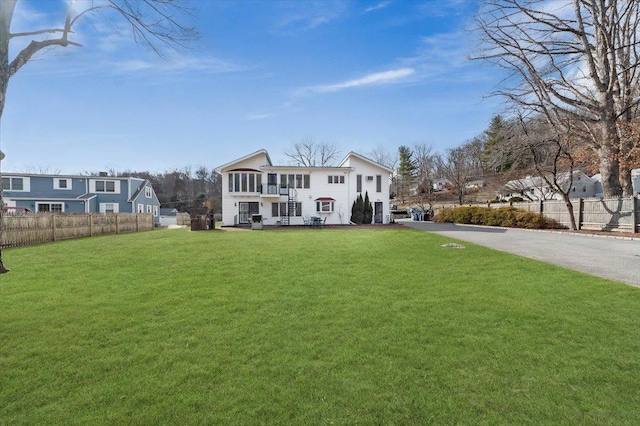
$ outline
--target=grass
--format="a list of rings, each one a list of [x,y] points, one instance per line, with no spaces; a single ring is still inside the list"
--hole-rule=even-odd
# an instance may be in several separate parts
[[[639,289],[464,243],[466,250],[442,248],[450,239],[410,229],[324,230],[197,232],[170,230],[70,241],[4,251],[4,261],[13,271],[0,277],[0,424],[240,424],[396,424],[640,424],[640,293]]]

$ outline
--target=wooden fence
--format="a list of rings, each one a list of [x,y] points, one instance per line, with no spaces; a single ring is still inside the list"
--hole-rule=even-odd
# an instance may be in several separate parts
[[[3,227],[0,236],[0,246],[4,248],[22,246],[77,238],[151,230],[155,227],[152,214],[121,213],[109,214],[70,214],[35,214],[13,215],[7,214],[3,215]]]
[[[638,197],[627,197],[614,199],[573,199],[574,217],[578,229],[605,231],[630,232],[640,232],[640,203]],[[513,206],[520,209],[542,213],[547,217],[555,220],[565,226],[570,227],[570,218],[564,201],[554,200],[544,200],[546,201],[523,202],[513,203]],[[495,208],[505,206],[496,203],[489,205]]]

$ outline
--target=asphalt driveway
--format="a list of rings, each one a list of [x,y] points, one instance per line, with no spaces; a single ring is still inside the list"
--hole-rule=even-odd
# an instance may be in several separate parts
[[[397,221],[406,226],[436,233],[445,236],[557,265],[605,278],[640,287],[640,240],[557,232],[514,229],[414,221],[406,219]]]

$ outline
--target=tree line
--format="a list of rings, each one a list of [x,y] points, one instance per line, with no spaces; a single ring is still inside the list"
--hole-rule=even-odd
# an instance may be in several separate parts
[[[111,170],[106,173],[110,176],[130,177],[137,177],[149,180],[152,184],[162,208],[174,208],[180,211],[188,211],[193,208],[201,207],[205,202],[209,202],[215,214],[221,213],[222,179],[220,174],[203,166],[199,166],[194,169],[190,166],[154,173],[147,171],[119,171]]]

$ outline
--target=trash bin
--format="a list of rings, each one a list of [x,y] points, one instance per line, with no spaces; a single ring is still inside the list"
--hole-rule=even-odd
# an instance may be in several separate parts
[[[253,214],[255,215],[252,215],[252,230],[262,230],[263,228],[262,219],[262,215],[257,214]]]
[[[430,221],[431,219],[431,210],[428,210],[424,212],[423,217],[423,221]]]

